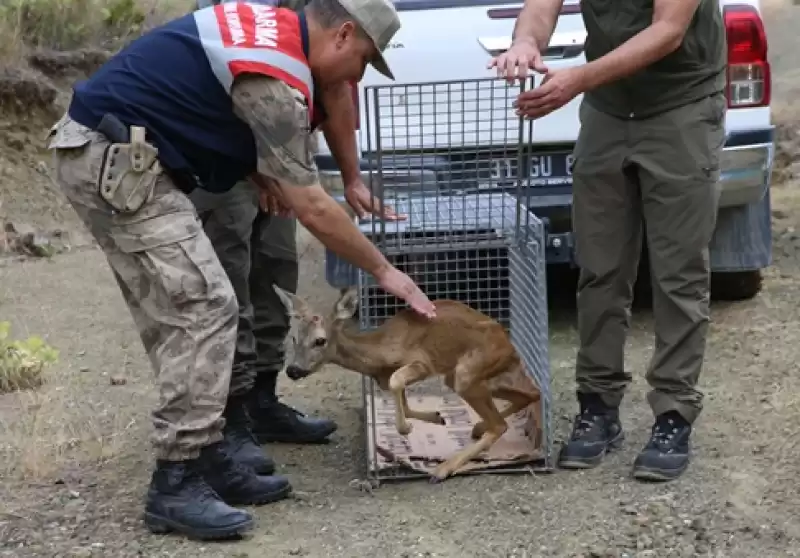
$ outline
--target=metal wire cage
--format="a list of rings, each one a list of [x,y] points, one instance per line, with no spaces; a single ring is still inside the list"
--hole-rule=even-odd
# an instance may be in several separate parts
[[[533,465],[498,467],[490,472],[525,472],[551,469],[551,408],[545,268],[545,233],[543,223],[527,209],[529,153],[532,125],[516,116],[511,104],[529,82],[512,85],[497,79],[472,80],[365,87],[361,132],[370,162],[369,185],[380,202],[407,216],[401,223],[365,218],[358,225],[395,266],[409,275],[433,299],[459,300],[492,317],[507,327],[527,371],[542,392],[541,420],[543,435],[542,460]],[[327,263],[329,268],[358,282],[360,297],[360,320],[362,328],[373,329],[406,305],[378,287],[371,276],[354,269],[343,273],[341,262]],[[381,420],[375,406],[384,396],[370,379],[364,380],[364,400],[369,476],[382,481],[424,475],[392,464],[380,454],[375,429]],[[410,392],[440,393],[440,379],[411,386]]]

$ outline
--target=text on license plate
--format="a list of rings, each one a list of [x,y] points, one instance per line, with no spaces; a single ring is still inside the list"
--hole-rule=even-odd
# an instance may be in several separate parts
[[[572,153],[565,152],[561,153],[533,154],[522,164],[527,168],[522,171],[527,184],[533,186],[548,186],[567,185],[572,183],[572,173],[574,162],[574,157]],[[500,181],[517,179],[518,159],[492,159],[490,172],[493,180]]]

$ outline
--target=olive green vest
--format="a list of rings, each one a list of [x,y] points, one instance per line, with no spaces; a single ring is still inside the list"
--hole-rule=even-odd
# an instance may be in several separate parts
[[[725,31],[718,0],[701,0],[680,47],[665,57],[633,75],[585,93],[585,100],[598,110],[622,118],[630,119],[647,118],[684,105],[724,90],[727,53]],[[585,47],[587,61],[592,61],[610,52],[651,24],[653,15],[653,0],[581,0],[581,10],[588,35]]]

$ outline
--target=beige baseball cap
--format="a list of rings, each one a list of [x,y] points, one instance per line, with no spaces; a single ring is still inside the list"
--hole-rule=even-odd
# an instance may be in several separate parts
[[[349,12],[355,21],[364,31],[373,42],[377,49],[378,53],[370,62],[377,71],[391,80],[395,79],[382,54],[393,37],[401,26],[399,16],[391,0],[338,0],[342,7]]]

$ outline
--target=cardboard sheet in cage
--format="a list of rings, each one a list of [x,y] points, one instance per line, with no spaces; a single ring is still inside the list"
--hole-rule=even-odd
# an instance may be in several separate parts
[[[480,420],[477,414],[455,394],[408,393],[409,407],[421,410],[439,411],[448,425],[436,425],[409,418],[413,428],[408,436],[401,436],[395,429],[395,406],[393,396],[376,389],[373,397],[366,397],[366,410],[368,438],[367,442],[370,459],[370,473],[385,478],[382,472],[399,469],[409,469],[422,474],[430,474],[440,462],[472,443],[471,432],[474,424]],[[520,467],[544,458],[541,430],[536,417],[541,417],[540,403],[535,403],[507,419],[509,428],[502,438],[465,468],[464,473],[496,472],[500,468]],[[501,410],[509,403],[496,399],[497,408]],[[399,472],[398,478],[406,476]]]

